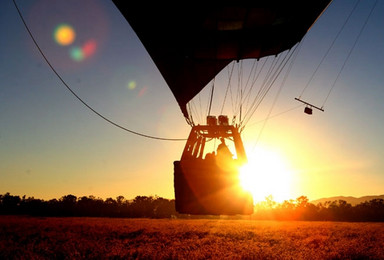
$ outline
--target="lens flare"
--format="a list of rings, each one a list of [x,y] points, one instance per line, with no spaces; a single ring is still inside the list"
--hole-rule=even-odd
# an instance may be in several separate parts
[[[84,54],[85,58],[87,58],[93,55],[96,51],[96,46],[97,48],[96,41],[92,39],[90,40],[89,40],[83,45],[82,50]]]
[[[127,86],[128,88],[128,89],[132,90],[136,88],[136,82],[133,80],[129,82]]]
[[[84,59],[84,55],[83,50],[79,47],[72,47],[70,50],[70,57],[74,60],[79,62],[83,60]]]
[[[53,35],[55,41],[60,45],[65,46],[69,45],[73,43],[76,37],[76,34],[74,30],[70,25],[66,24],[59,24],[55,29]]]
[[[147,93],[148,89],[146,86],[144,87],[139,91],[138,96],[141,97],[145,95]]]
[[[76,46],[71,48],[69,52],[71,58],[76,61],[78,62],[82,61],[87,58],[91,57],[96,51],[96,46],[97,48],[96,42],[93,40],[89,40],[81,47]]]

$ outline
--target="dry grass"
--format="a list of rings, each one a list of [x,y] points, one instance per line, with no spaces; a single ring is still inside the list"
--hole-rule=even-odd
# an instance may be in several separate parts
[[[0,220],[0,259],[102,259],[106,258],[121,259],[226,259],[356,259],[384,259],[384,223],[305,222],[290,222],[235,220],[168,220],[134,219],[82,218],[42,218],[3,216]]]

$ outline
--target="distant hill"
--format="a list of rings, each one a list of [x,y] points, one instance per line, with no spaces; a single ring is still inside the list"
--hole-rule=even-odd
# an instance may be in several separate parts
[[[319,203],[323,203],[329,201],[334,201],[343,200],[349,203],[353,206],[354,206],[361,203],[375,199],[384,199],[384,195],[374,195],[370,196],[366,196],[355,198],[357,197],[347,196],[338,196],[326,198],[323,198],[311,201],[309,202],[315,205]]]

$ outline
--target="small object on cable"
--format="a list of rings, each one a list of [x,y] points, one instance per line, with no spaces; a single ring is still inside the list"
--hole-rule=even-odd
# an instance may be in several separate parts
[[[319,110],[323,112],[324,112],[324,111],[323,107],[320,108],[309,103],[304,101],[299,98],[295,98],[295,100],[296,100],[307,105],[304,110],[304,114],[305,113],[309,115],[312,115],[313,111],[312,107],[313,108],[317,109]]]
[[[312,115],[313,112],[311,107],[307,106],[306,106],[304,110],[304,113],[311,115]]]

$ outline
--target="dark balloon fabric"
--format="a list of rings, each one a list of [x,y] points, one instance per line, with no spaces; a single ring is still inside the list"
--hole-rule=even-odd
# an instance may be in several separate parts
[[[328,5],[331,0],[282,0],[244,1],[216,2],[200,1],[180,2],[169,1],[156,4],[144,1],[112,0],[129,23],[141,41],[164,78],[175,97],[185,117],[189,117],[185,105],[197,94],[226,66],[232,61],[251,58],[260,58],[271,55],[276,55],[292,47],[299,42]]]

